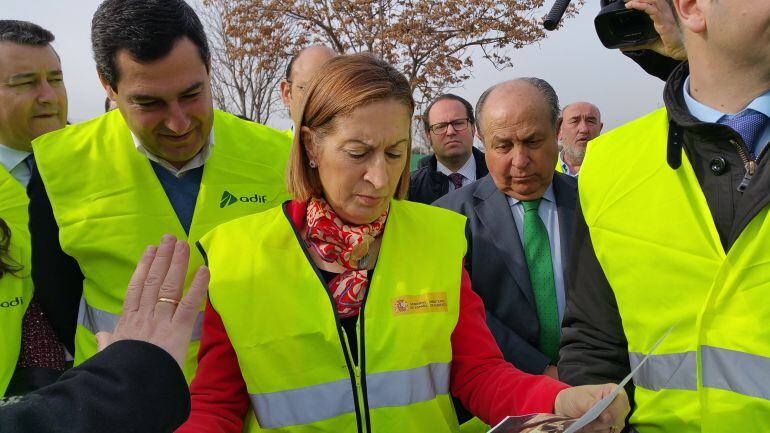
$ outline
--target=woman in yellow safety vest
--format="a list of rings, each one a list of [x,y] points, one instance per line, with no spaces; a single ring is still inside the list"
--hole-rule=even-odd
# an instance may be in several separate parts
[[[306,90],[304,106],[298,120],[286,180],[294,200],[276,208],[221,224],[198,242],[213,276],[204,316],[198,372],[191,386],[192,412],[189,421],[177,432],[386,432],[403,433],[459,431],[451,397],[456,395],[467,409],[487,423],[495,424],[506,416],[550,411],[575,418],[612,389],[612,385],[571,388],[549,377],[528,375],[505,362],[485,322],[483,303],[472,290],[462,262],[467,248],[464,217],[449,211],[403,200],[408,189],[413,92],[405,77],[388,64],[366,53],[334,58],[319,71]],[[619,431],[629,406],[623,393],[588,430],[593,431]]]

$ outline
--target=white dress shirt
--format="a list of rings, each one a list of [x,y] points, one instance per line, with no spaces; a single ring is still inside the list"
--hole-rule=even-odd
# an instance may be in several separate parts
[[[557,207],[553,190],[553,185],[551,184],[543,195],[538,208],[538,213],[546,228],[549,238],[551,253],[554,282],[556,292],[558,313],[560,322],[563,319],[565,304],[564,276],[562,268],[562,257],[561,240]],[[509,196],[506,196],[511,210],[518,233],[522,243],[522,249],[524,246],[524,209],[523,205],[520,201]]]
[[[137,136],[131,133],[134,143],[138,152],[145,156],[150,160],[156,163],[170,172],[176,177],[180,177],[186,172],[203,166],[210,156],[214,143],[214,131],[213,127],[202,149],[189,161],[181,168],[177,169],[172,164],[149,151],[144,147]]]

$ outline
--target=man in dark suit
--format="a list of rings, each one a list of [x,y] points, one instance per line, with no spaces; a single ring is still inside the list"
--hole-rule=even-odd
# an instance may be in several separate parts
[[[484,143],[489,175],[438,200],[435,205],[457,211],[468,218],[467,232],[468,248],[466,263],[474,289],[482,298],[486,307],[487,322],[506,359],[522,370],[534,374],[546,374],[555,378],[561,319],[564,309],[564,274],[574,220],[576,197],[576,180],[553,170],[558,155],[557,138],[559,112],[558,99],[552,87],[542,79],[522,78],[498,84],[483,93],[477,105],[479,139]]]
[[[467,185],[488,174],[483,152],[473,147],[475,131],[475,121],[472,104],[460,97],[452,94],[444,94],[433,100],[427,107],[422,116],[425,134],[435,154],[421,160],[419,168],[411,173],[408,200],[429,204],[448,193],[463,186]]]

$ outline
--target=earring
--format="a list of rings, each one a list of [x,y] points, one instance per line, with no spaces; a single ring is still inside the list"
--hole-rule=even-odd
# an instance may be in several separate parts
[[[315,169],[316,167],[317,169],[317,164],[316,162],[311,160],[309,164],[311,168]]]

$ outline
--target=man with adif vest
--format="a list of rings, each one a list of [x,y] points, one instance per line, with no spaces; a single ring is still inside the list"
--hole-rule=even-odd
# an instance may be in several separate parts
[[[31,225],[33,248],[33,280],[47,283],[40,299],[64,343],[75,347],[75,365],[96,353],[95,332],[112,330],[121,311],[125,288],[135,264],[145,248],[167,232],[192,243],[215,226],[233,218],[265,210],[285,200],[284,170],[288,156],[288,138],[278,131],[213,109],[209,76],[210,56],[204,30],[193,9],[182,0],[105,0],[96,11],[92,25],[92,44],[99,77],[110,98],[116,101],[119,108],[94,119],[39,138],[33,143],[38,159],[39,176],[32,180],[30,209],[42,221]],[[192,342],[185,371],[188,381],[193,374],[198,344]],[[192,251],[188,280],[204,261],[199,252]]]
[[[0,217],[6,224],[0,236],[0,249],[9,248],[11,272],[0,278],[0,395],[26,393],[56,380],[65,366],[64,350],[33,298],[33,286],[30,274],[30,246],[28,203],[26,189],[34,161],[31,144],[33,139],[43,134],[64,127],[67,116],[67,99],[59,58],[51,44],[55,35],[33,23],[13,20],[0,20]]]
[[[324,63],[337,56],[337,53],[332,49],[324,45],[315,45],[304,48],[291,58],[287,66],[285,78],[279,83],[279,90],[282,101],[286,107],[293,122],[299,116],[305,89],[309,82]],[[293,123],[292,127],[284,132],[290,137],[293,137]]]
[[[767,293],[770,286],[770,158],[768,154],[770,129],[770,3],[766,0],[672,0],[689,61],[676,68],[666,81],[664,107],[594,140],[580,173],[577,230],[571,264],[559,370],[560,378],[574,385],[621,379],[670,330],[634,379],[636,408],[629,421],[640,432],[721,432],[770,430],[770,329],[765,325],[770,315]]]

